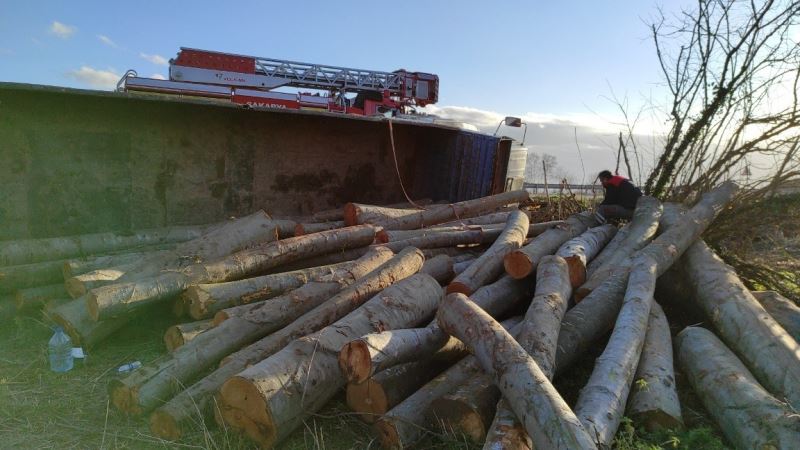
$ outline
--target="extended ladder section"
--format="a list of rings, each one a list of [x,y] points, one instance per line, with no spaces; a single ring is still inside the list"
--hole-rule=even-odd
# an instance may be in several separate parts
[[[254,107],[297,109],[314,109],[368,115],[400,110],[408,106],[422,106],[435,103],[438,98],[438,76],[431,74],[401,70],[390,72],[385,72],[321,65],[192,49],[182,48],[177,57],[170,61],[169,80],[142,78],[130,72],[121,80],[120,89],[126,91],[146,91],[172,94],[218,98],[228,98],[233,102]],[[321,91],[325,94],[271,92],[279,87],[307,88]],[[345,97],[349,93],[356,93],[355,98]]]

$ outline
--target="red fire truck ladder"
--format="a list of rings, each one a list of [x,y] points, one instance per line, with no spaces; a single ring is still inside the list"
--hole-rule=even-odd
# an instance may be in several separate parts
[[[368,115],[394,110],[400,110],[408,106],[423,106],[437,102],[438,96],[438,77],[432,74],[404,71],[384,72],[305,63],[192,49],[182,48],[175,59],[170,60],[169,80],[138,77],[134,71],[128,71],[117,87],[123,91],[146,91],[181,95],[220,98],[228,98],[235,103],[256,107],[299,109],[308,108]],[[283,87],[306,88],[324,91],[327,95],[304,93],[275,92],[271,90]],[[356,99],[346,99],[345,93],[356,93]]]

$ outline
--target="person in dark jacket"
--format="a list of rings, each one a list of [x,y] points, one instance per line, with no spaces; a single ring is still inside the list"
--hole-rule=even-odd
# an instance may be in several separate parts
[[[623,177],[616,175],[612,175],[611,171],[605,170],[597,175],[605,190],[605,194],[604,199],[597,209],[596,215],[599,222],[604,224],[607,220],[614,219],[631,219],[638,199],[642,196],[642,192],[629,180]]]

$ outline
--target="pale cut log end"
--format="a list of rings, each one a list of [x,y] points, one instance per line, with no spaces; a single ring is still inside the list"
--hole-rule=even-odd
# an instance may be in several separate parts
[[[131,397],[129,388],[124,384],[118,380],[112,380],[109,384],[108,389],[109,397],[113,406],[119,411],[126,412],[130,409]]]
[[[159,438],[171,441],[178,441],[181,437],[182,433],[177,421],[168,413],[160,410],[157,410],[150,415],[149,423],[151,432]]]
[[[473,293],[473,289],[469,286],[462,282],[458,281],[453,281],[447,286],[446,291],[447,294],[459,293],[463,294],[467,296],[471,295]]]
[[[90,292],[86,300],[86,304],[87,310],[91,319],[96,322],[99,321],[99,308],[96,296]]]
[[[230,317],[227,312],[226,313],[223,309],[222,311],[218,311],[214,316],[212,320],[212,327],[216,327],[220,325],[225,321],[229,319]]]
[[[570,256],[565,258],[564,258],[567,264],[571,286],[574,289],[578,288],[586,282],[586,268],[579,256]]]
[[[439,398],[432,403],[430,409],[431,420],[446,434],[453,434],[457,436],[464,436],[474,443],[482,443],[486,437],[486,427],[480,414],[463,402],[451,399],[443,398]]]
[[[531,441],[523,427],[519,426],[515,426],[501,425],[497,430],[498,432],[491,441],[487,440],[483,449],[494,450],[532,450]]]
[[[344,222],[346,226],[353,226],[358,224],[357,218],[358,214],[356,205],[352,203],[347,203],[344,207],[343,212],[343,216]]]
[[[347,404],[354,412],[359,413],[357,417],[367,423],[373,423],[388,411],[389,406],[386,394],[382,386],[370,379],[360,383],[348,383],[346,391],[346,400]]]
[[[392,421],[382,418],[377,421],[374,425],[374,433],[378,438],[383,449],[402,449],[403,447],[400,437],[395,425]]]
[[[211,295],[204,289],[201,286],[195,285],[189,287],[182,296],[183,298],[184,305],[188,305],[188,312],[189,316],[196,320],[201,320],[206,318],[208,313],[208,305],[213,302]]]
[[[675,430],[682,429],[684,426],[683,422],[679,419],[661,410],[652,410],[650,411],[644,411],[632,415],[631,419],[636,423],[644,426],[646,430],[652,432],[660,430]]]
[[[226,381],[220,389],[217,403],[225,421],[235,426],[235,423],[228,422],[226,415],[236,410],[241,411],[241,416],[235,419],[244,429],[248,436],[265,448],[273,448],[277,435],[277,429],[262,395],[258,389],[250,380],[238,376],[234,376]]]
[[[389,238],[388,234],[385,229],[381,228],[376,234],[375,238],[375,242],[378,244],[384,244],[389,242]]]
[[[86,294],[87,292],[85,285],[79,280],[73,277],[65,278],[64,285],[66,290],[70,297],[74,299],[82,296]]]
[[[68,318],[58,312],[60,308],[56,307],[47,313],[49,318],[57,324],[61,326],[70,337],[74,345],[78,346],[83,345],[82,340],[82,336]]]
[[[505,272],[515,279],[522,279],[528,277],[534,269],[533,262],[528,255],[521,251],[514,251],[505,256],[504,261]]]
[[[164,336],[164,342],[167,349],[171,354],[178,348],[185,344],[182,334],[177,326],[173,325],[166,330]]]
[[[214,395],[214,401],[213,414],[215,421],[220,428],[227,428],[246,433],[245,434],[252,440],[260,444],[262,448],[272,448],[272,442],[266,442],[262,440],[264,436],[258,425],[247,416],[245,412],[236,408],[227,405],[221,395],[218,393]]]
[[[350,383],[360,383],[364,382],[372,375],[371,358],[368,346],[366,342],[359,339],[350,342],[344,345],[340,351],[338,357],[339,366],[345,379]]]

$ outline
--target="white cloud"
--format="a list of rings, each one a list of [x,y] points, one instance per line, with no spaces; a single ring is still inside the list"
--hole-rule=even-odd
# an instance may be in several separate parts
[[[139,56],[144,59],[156,65],[164,66],[168,66],[168,60],[162,56],[156,54],[152,54],[140,53]]]
[[[161,80],[166,80],[166,78],[164,75],[156,73],[156,74],[151,75],[151,78]]]
[[[77,32],[77,27],[68,25],[57,21],[53,21],[49,29],[50,33],[62,39],[66,39],[70,38],[73,34]]]
[[[97,39],[101,41],[104,44],[110,47],[114,48],[118,48],[118,46],[113,40],[108,37],[104,35],[96,35]]]
[[[101,89],[114,89],[121,76],[110,70],[100,70],[87,66],[81,66],[80,69],[69,71],[66,76],[94,88]]]

